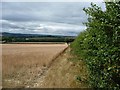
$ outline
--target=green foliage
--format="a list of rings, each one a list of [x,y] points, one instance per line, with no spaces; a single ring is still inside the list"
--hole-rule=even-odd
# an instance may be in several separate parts
[[[106,11],[102,11],[102,9],[96,5],[95,4],[91,4],[91,5],[92,6],[87,9],[84,8],[83,10],[85,11],[88,16],[88,21],[89,22],[85,23],[87,27],[86,31],[82,32],[71,45],[72,51],[72,53],[76,54],[79,57],[83,60],[85,61],[90,73],[90,78],[89,82],[91,86],[100,88],[104,88],[108,87],[110,88],[119,89],[120,87],[120,11],[119,13],[120,7],[120,2],[106,2]]]
[[[59,37],[44,37],[46,36],[42,37],[17,37],[7,36],[3,36],[2,39],[2,41],[5,41],[5,43],[16,42],[67,42],[68,43],[73,41],[74,39],[74,37],[68,37],[70,36],[66,37],[68,36],[64,37],[65,36],[61,37],[63,36]]]
[[[79,76],[77,76],[76,79],[78,81],[82,81],[82,78]]]

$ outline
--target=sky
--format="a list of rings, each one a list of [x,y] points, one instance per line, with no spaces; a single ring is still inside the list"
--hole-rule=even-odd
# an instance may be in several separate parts
[[[20,33],[29,34],[41,34],[58,35],[77,36],[79,33],[86,29],[86,26],[82,24],[85,22],[87,22],[87,16],[83,10],[84,7],[90,7],[90,2],[2,2],[2,7],[0,7],[0,9],[2,13],[2,18],[0,19],[0,23],[2,26],[0,29],[2,29],[2,32]],[[104,3],[100,2],[94,2],[99,6],[101,6],[103,10],[105,10],[105,6]]]

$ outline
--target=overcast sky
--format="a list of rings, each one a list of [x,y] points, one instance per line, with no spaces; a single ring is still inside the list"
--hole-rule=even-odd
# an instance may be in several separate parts
[[[87,17],[83,10],[81,10],[85,7],[86,7],[90,6],[90,2],[55,2],[33,2],[5,2],[3,3],[2,1],[2,6],[0,10],[2,10],[2,19],[0,20],[0,24],[2,24],[2,31],[5,32],[19,33],[23,33],[30,34],[30,33],[35,34],[44,34],[61,35],[70,35],[75,36],[77,35],[86,28],[82,23],[87,21]],[[104,3],[97,2],[99,3],[95,3],[100,6],[104,9],[105,9]]]

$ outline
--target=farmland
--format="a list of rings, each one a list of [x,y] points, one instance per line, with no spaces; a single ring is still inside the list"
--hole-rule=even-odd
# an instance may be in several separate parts
[[[31,86],[31,88],[34,84],[32,83],[36,83],[35,80],[36,78],[40,78],[43,73],[44,75],[44,71],[49,67],[51,63],[63,50],[68,47],[67,44],[2,44],[2,76],[3,76],[2,78],[3,82],[2,80],[3,87],[27,87]]]

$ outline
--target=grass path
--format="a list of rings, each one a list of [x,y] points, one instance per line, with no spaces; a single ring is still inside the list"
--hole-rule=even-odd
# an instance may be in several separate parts
[[[70,49],[69,47],[66,51],[57,58],[56,59],[49,68],[48,70],[47,68],[44,74],[44,75],[41,76],[41,78],[37,79],[36,83],[34,85],[35,88],[86,88],[88,87],[87,80],[87,71],[85,66],[83,62],[81,61],[80,60],[78,64],[78,62],[74,62],[70,60],[71,56],[70,53]],[[77,81],[77,77],[80,77],[80,81]]]

